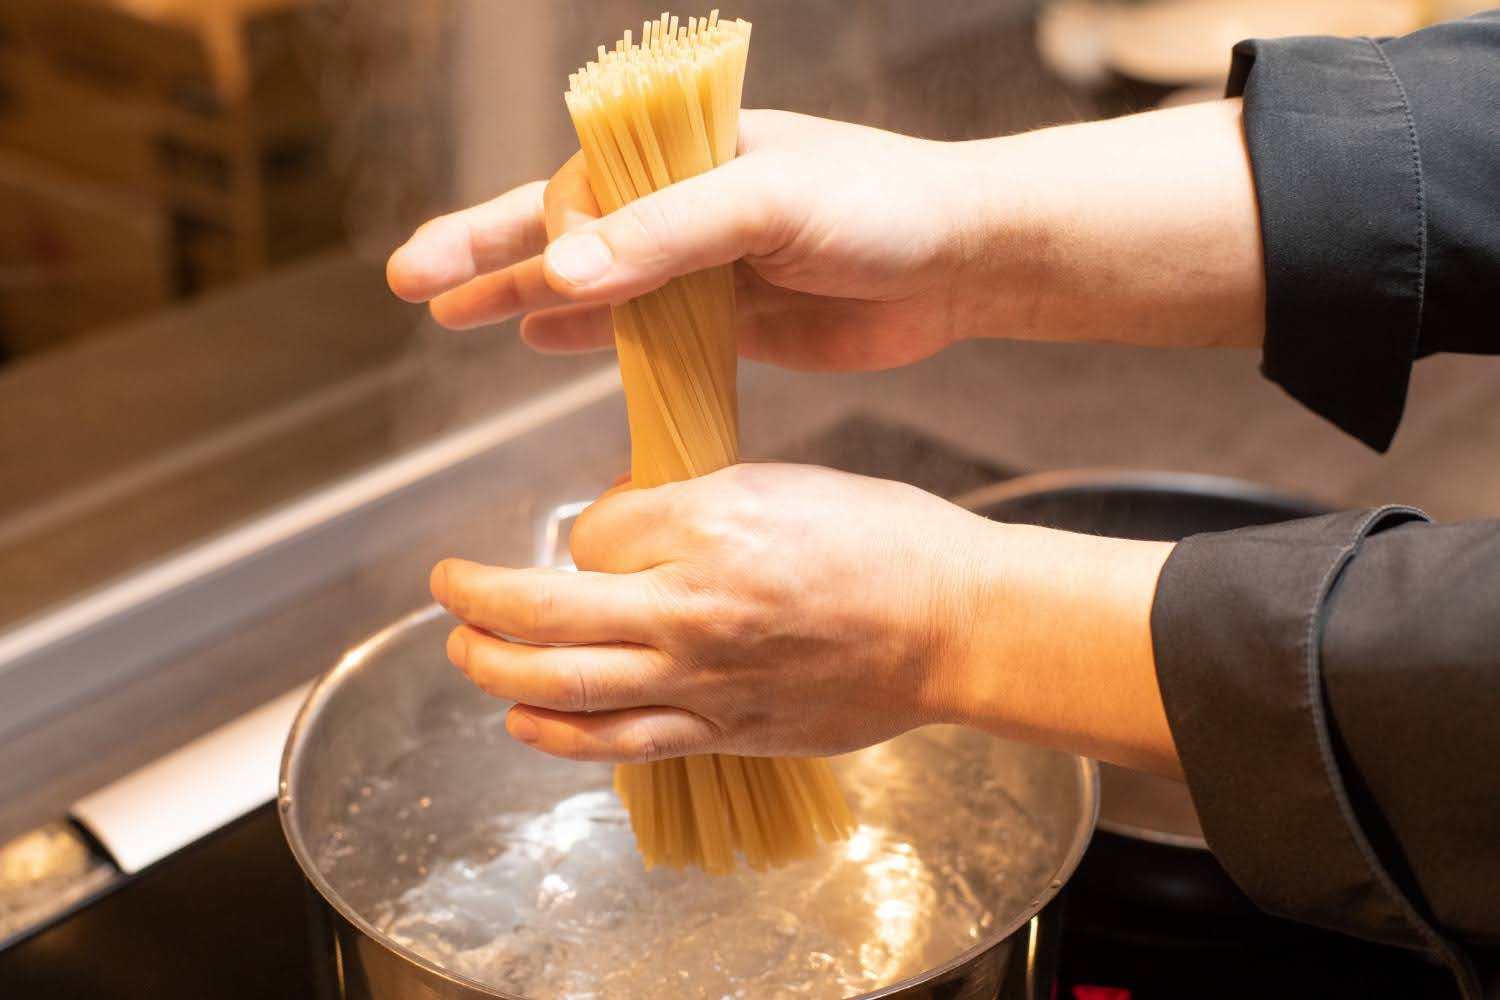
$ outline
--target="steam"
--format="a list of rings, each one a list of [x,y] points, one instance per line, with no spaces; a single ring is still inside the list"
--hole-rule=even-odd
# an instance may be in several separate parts
[[[324,47],[322,98],[334,130],[332,162],[351,188],[346,208],[350,238],[360,255],[379,260],[422,219],[483,199],[551,171],[576,148],[561,97],[567,76],[601,44],[660,12],[660,0],[314,0],[308,14]],[[788,4],[780,0],[741,0],[724,8],[726,14],[750,19],[756,27],[746,91],[746,106],[782,108],[938,138],[963,139],[1014,132],[1079,116],[1078,101],[1044,69],[1035,51],[1035,0],[947,0],[939,5],[900,0],[844,5],[829,3]]]
[[[350,242],[361,257],[380,261],[415,224],[451,202],[454,143],[457,132],[451,101],[456,1],[426,0],[411,3],[388,0],[314,0],[307,13],[322,51],[320,88],[324,111],[333,131],[329,152],[332,166],[348,185],[345,215]]]

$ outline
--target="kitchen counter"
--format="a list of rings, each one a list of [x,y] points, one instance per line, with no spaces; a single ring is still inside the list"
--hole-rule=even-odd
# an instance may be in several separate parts
[[[1411,502],[1446,520],[1500,515],[1500,359],[1444,357],[1419,364],[1405,424],[1389,456],[1376,455],[1307,412],[1257,375],[1255,355],[989,342],[968,343],[906,370],[850,375],[812,375],[743,366],[742,403],[745,454],[774,457],[856,412],[922,430],[1001,468],[1025,471],[1101,465],[1158,468],[1246,477],[1341,505]],[[435,559],[452,553],[513,563],[529,560],[536,518],[551,504],[593,494],[628,464],[623,405],[616,393],[603,397],[472,460],[444,481],[420,513],[363,527],[368,553],[328,580],[216,637],[181,651],[132,682],[98,694],[7,741],[0,750],[0,838],[57,816],[77,797],[327,668],[344,647],[425,599],[426,570]],[[408,335],[410,312],[386,321],[388,346],[372,367],[419,359],[414,375],[346,405],[380,412],[386,427],[403,426],[402,405],[414,407],[412,443],[439,439],[456,426],[609,368],[607,355],[563,360],[530,355],[507,326],[484,334],[450,335],[424,330]],[[311,490],[333,468],[347,476],[350,434],[314,419],[267,440],[302,489]],[[222,478],[175,476],[159,501],[174,510],[209,508],[225,495]],[[380,280],[377,267],[346,261],[324,264],[363,289]],[[74,548],[106,547],[112,519],[100,516]],[[278,320],[263,316],[243,321],[276,336]],[[347,351],[368,351],[368,344],[350,336]],[[372,462],[391,449],[359,453]],[[244,468],[257,469],[253,447]],[[133,500],[149,509],[149,493]]]

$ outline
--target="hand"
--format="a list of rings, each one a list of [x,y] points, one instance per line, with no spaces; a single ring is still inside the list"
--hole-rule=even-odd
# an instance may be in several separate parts
[[[705,477],[648,490],[614,490],[584,512],[573,526],[571,548],[579,572],[489,568],[449,559],[432,575],[433,595],[464,622],[450,637],[448,655],[480,688],[529,706],[512,714],[510,730],[549,752],[571,757],[631,760],[709,751],[748,754],[826,754],[864,746],[939,717],[954,642],[974,612],[964,604],[970,556],[963,543],[979,518],[914,488],[810,467],[742,464]],[[529,646],[498,639],[492,632],[547,643],[582,643],[575,646]]]
[[[619,303],[659,286],[674,276],[738,259],[739,342],[744,355],[798,369],[859,369],[890,367],[931,355],[962,335],[953,323],[963,286],[952,279],[962,266],[960,168],[953,146],[784,112],[748,111],[742,114],[740,156],[729,164],[627,206],[600,220],[579,153],[546,184],[529,184],[480,206],[428,222],[391,256],[390,287],[407,300],[431,300],[432,315],[446,327],[473,327],[529,311],[521,336],[538,349],[564,352],[612,345],[607,303]]]
[[[507,720],[511,734],[549,753],[579,759],[634,761],[705,752],[769,755],[823,755],[865,746],[929,722],[955,722],[1170,773],[1177,764],[1154,681],[1148,615],[1157,573],[1171,547],[992,523],[912,487],[808,467],[743,464],[694,480],[651,489],[610,491],[575,523],[571,545],[579,573],[542,569],[502,569],[447,559],[432,572],[432,594],[464,623],[451,634],[447,654],[483,690],[519,703]],[[497,632],[533,642],[575,645],[539,646],[499,639]]]
[[[781,112],[744,111],[738,159],[599,218],[579,155],[552,177],[423,225],[389,260],[390,286],[405,299],[430,302],[434,317],[447,327],[473,327],[527,312],[521,336],[541,351],[578,351],[611,345],[607,308],[693,270],[737,260],[739,340],[743,355],[796,369],[881,369],[921,359],[965,338],[998,337],[1181,346],[1257,346],[1264,329],[1264,282],[1257,212],[1237,99],[978,142],[941,143]]]

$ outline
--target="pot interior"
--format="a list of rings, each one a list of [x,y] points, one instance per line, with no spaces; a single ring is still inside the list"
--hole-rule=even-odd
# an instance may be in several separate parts
[[[313,691],[292,733],[283,767],[282,821],[295,854],[317,889],[362,931],[416,963],[460,978],[482,994],[535,998],[670,995],[678,997],[768,996],[849,997],[933,977],[1001,943],[1052,897],[1074,868],[1092,830],[1097,794],[1093,765],[1072,756],[1009,743],[954,727],[929,727],[833,761],[861,828],[854,838],[780,870],[713,877],[696,871],[643,871],[624,812],[611,790],[611,767],[552,759],[513,742],[502,727],[508,704],[485,696],[447,664],[442,650],[451,619],[430,607],[354,649]]]

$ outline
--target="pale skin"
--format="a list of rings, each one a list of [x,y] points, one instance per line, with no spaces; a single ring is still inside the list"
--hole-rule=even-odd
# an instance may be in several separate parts
[[[432,571],[433,596],[461,620],[447,654],[480,688],[518,703],[507,720],[511,735],[546,752],[579,760],[636,761],[698,752],[810,755],[852,750],[926,723],[953,722],[1180,778],[1181,771],[1156,682],[1149,617],[1157,579],[1172,546],[989,522],[911,487],[806,467],[746,464],[686,483],[609,491],[578,520],[571,547],[580,572],[485,566],[449,558]],[[1263,335],[1264,287],[1258,218],[1237,100],[975,142],[939,143],[779,112],[744,112],[739,159],[600,218],[576,157],[552,177],[426,224],[390,257],[388,279],[397,295],[429,304],[440,324],[466,329],[525,313],[521,336],[538,351],[567,352],[609,347],[608,306],[702,267],[738,260],[739,342],[745,356],[797,369],[856,370],[905,365],[967,338],[998,337],[1152,345],[1258,347]]]

